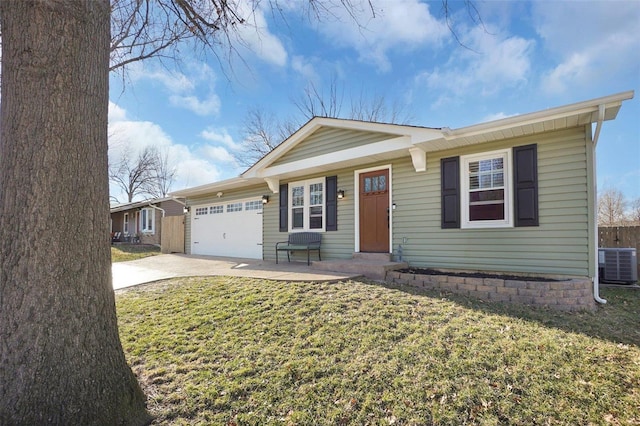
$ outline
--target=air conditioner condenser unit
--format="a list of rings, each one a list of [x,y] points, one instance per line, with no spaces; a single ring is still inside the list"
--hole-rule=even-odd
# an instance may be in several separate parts
[[[637,262],[637,253],[635,248],[599,248],[599,265],[600,281],[606,282],[627,283],[635,283],[638,281]]]

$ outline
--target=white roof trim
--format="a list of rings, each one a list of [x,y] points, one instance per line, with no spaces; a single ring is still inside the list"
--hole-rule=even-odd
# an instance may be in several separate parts
[[[413,147],[410,139],[407,135],[351,148],[320,155],[313,157],[312,162],[307,158],[261,169],[256,171],[257,175],[264,178],[284,175],[293,173],[310,168],[310,164],[318,168],[322,168],[323,166],[345,164],[353,160],[399,151],[405,151]]]
[[[238,177],[225,180],[199,186],[176,191],[171,193],[170,195],[178,197],[192,197],[203,196],[211,193],[238,188],[245,187],[251,184],[256,184],[265,183],[259,179],[250,179],[239,177]]]
[[[110,207],[110,212],[112,213],[129,210],[142,207],[146,207],[154,204],[158,204],[169,201],[175,201],[182,204],[182,201],[175,199],[179,197],[167,197],[163,198],[150,199],[141,201],[126,203],[118,204]],[[183,196],[179,198],[184,198]]]
[[[480,134],[499,131],[516,127],[530,125],[546,121],[559,119],[587,114],[591,114],[590,123],[596,122],[599,108],[602,104],[608,112],[605,116],[607,121],[615,118],[622,101],[631,99],[634,95],[633,90],[612,95],[541,111],[525,114],[515,116],[452,130],[447,128],[443,128],[443,134],[446,140],[450,140],[465,137],[475,136]]]
[[[372,122],[324,117],[314,117],[273,150],[241,175],[247,178],[259,176],[271,175],[271,172],[263,173],[272,164],[311,134],[320,128],[324,127],[349,130],[356,130],[368,132],[386,133],[393,136],[383,143],[395,141],[399,138],[406,138],[410,145],[405,148],[410,148],[412,143],[423,142],[442,138],[442,133],[440,129],[403,125]],[[372,146],[380,143],[366,145],[371,153]],[[350,156],[345,150],[342,154]]]
[[[455,129],[442,129],[320,117],[314,117],[277,147],[252,166],[239,177],[197,187],[173,192],[172,196],[187,197],[202,196],[220,191],[244,187],[253,184],[266,184],[274,193],[280,179],[347,166],[380,160],[403,151],[411,157],[415,170],[420,171],[426,169],[426,154],[431,152],[501,140],[514,137],[584,125],[598,121],[599,111],[604,109],[604,121],[615,119],[623,101],[632,99],[634,95],[633,90],[603,97],[545,110]],[[305,159],[271,166],[277,160],[314,132],[323,127],[390,134],[390,138],[386,140]]]

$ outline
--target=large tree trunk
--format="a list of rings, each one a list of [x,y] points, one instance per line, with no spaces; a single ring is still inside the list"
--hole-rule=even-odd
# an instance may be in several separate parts
[[[108,73],[109,63],[109,0],[0,0],[0,21],[2,36],[2,60],[0,145],[0,425],[21,424],[143,424],[149,421],[142,392],[124,357],[118,333],[110,266],[107,146]]]

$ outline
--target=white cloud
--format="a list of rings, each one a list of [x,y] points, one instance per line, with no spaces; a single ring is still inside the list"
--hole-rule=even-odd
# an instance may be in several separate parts
[[[460,48],[454,51],[449,60],[445,65],[432,71],[426,71],[416,77],[417,83],[426,85],[432,92],[442,92],[436,105],[458,98],[468,98],[472,96],[483,96],[492,95],[502,90],[515,87],[526,83],[531,69],[531,59],[535,42],[516,36],[505,36],[498,34],[498,30],[494,28],[475,27],[463,35],[463,43],[472,50]]]
[[[509,114],[502,112],[498,112],[496,113],[490,114],[484,117],[481,121],[482,122],[486,122],[499,120],[507,118],[518,115],[518,113]]]
[[[206,157],[216,162],[218,162],[236,165],[235,159],[231,153],[224,147],[218,146],[207,145],[201,147],[199,151]]]
[[[445,23],[439,20],[431,14],[429,4],[414,0],[382,1],[374,18],[370,18],[371,12],[366,3],[362,4],[354,3],[354,11],[360,8],[361,12],[356,18],[362,26],[361,28],[343,7],[336,10],[339,19],[322,22],[319,26],[319,31],[336,43],[343,46],[356,48],[362,61],[375,64],[381,71],[388,71],[392,68],[387,56],[389,51],[396,49],[410,50],[427,45],[437,45],[444,41],[449,35],[449,31]]]
[[[640,2],[601,2],[589,2],[588,7],[582,2],[555,2],[533,3],[533,19],[536,30],[544,42],[549,69],[542,76],[542,89],[548,93],[562,93],[577,87],[591,87],[599,81],[607,81],[616,75],[639,72],[637,60],[640,49],[640,39],[638,35],[640,28]]]
[[[146,121],[135,121],[123,120],[109,123],[108,131],[109,139],[109,155],[110,161],[117,161],[126,151],[130,156],[135,156],[147,146],[155,146],[161,149],[170,146],[172,143],[171,138],[164,132],[160,126],[154,123]]]
[[[122,121],[126,120],[126,111],[113,102],[109,101],[108,112],[108,122],[113,123],[118,121]]]
[[[287,65],[288,56],[287,52],[279,38],[269,30],[267,21],[265,18],[265,7],[270,7],[269,5],[256,8],[252,3],[243,0],[238,2],[237,14],[245,19],[245,24],[235,27],[236,33],[236,40],[258,56],[259,58],[268,63],[281,67]]]
[[[201,116],[212,115],[216,115],[220,112],[221,102],[218,96],[214,94],[210,94],[209,98],[202,100],[195,96],[194,95],[186,96],[173,95],[169,98],[172,105],[187,109]]]
[[[171,189],[176,190],[209,183],[223,179],[229,173],[226,169],[232,169],[231,174],[238,168],[232,157],[224,147],[209,145],[195,149],[183,144],[176,143],[158,124],[148,121],[128,120],[126,111],[115,103],[109,102],[109,159],[111,163],[118,161],[126,151],[130,156],[135,156],[147,146],[157,147],[161,152],[166,153],[170,161],[177,170],[176,180]],[[231,147],[235,146],[231,137],[225,132],[218,132],[220,142]],[[111,185],[111,194],[122,201],[127,199],[116,186]],[[212,141],[214,132],[210,130],[205,138]]]
[[[302,56],[294,56],[291,61],[291,65],[292,69],[304,77],[308,81],[318,82],[320,78],[313,65],[308,59]]]
[[[168,71],[163,68],[150,66],[146,66],[142,63],[136,63],[130,70],[132,81],[149,80],[158,83],[166,90],[169,102],[173,106],[186,109],[202,116],[211,115],[216,115],[220,112],[221,104],[220,98],[215,92],[216,75],[209,65],[195,62],[190,64],[183,70],[189,74],[177,71]]]
[[[586,81],[592,73],[589,67],[591,60],[588,55],[575,53],[553,69],[545,73],[542,81],[543,89],[548,93],[560,93],[564,92],[569,81]]]
[[[222,179],[224,174],[219,165],[204,158],[196,152],[194,153],[188,146],[176,144],[169,149],[169,157],[176,161],[177,179],[171,190],[177,190],[201,185],[218,181]]]
[[[234,150],[239,149],[240,145],[234,142],[233,138],[229,134],[226,129],[222,129],[218,130],[213,128],[209,128],[200,132],[200,136],[204,139],[211,142],[217,143],[221,143],[225,145]]]

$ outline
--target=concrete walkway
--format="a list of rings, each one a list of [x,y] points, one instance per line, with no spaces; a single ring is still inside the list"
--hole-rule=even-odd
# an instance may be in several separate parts
[[[112,267],[113,285],[114,290],[170,278],[196,276],[234,276],[260,278],[275,280],[298,281],[335,281],[362,276],[355,273],[342,273],[326,271],[313,270],[303,262],[282,262],[278,264],[274,262],[252,259],[230,258],[206,256],[195,256],[180,254],[163,254],[132,261],[113,263]]]

